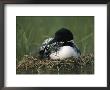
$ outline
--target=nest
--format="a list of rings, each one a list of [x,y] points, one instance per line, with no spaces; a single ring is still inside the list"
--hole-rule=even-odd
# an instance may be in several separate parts
[[[72,57],[67,59],[61,60],[54,60],[48,59],[50,60],[46,59],[39,59],[38,57],[34,57],[29,55],[24,55],[22,59],[17,62],[16,69],[16,73],[19,74],[94,74],[94,56],[93,54],[90,54],[86,55],[82,55],[78,58],[76,58]]]

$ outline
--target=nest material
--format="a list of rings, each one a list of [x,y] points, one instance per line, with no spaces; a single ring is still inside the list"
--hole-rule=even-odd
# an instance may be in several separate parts
[[[39,57],[28,56],[30,55],[24,55],[22,59],[18,62],[17,61],[16,69],[16,73],[19,74],[94,74],[94,56],[93,54],[89,54],[87,55],[83,55],[79,57],[81,58],[74,58],[72,57],[67,59],[61,60],[49,60],[45,59],[47,60],[43,59],[44,60],[37,58]]]

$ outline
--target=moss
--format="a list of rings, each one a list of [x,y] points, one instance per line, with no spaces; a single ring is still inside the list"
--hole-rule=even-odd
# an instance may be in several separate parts
[[[18,63],[17,61],[16,69],[16,73],[19,74],[94,74],[94,56],[93,54],[89,54],[87,55],[83,55],[79,57],[81,58],[73,58],[73,57],[63,60],[52,60],[42,59],[44,60],[37,58],[39,57],[35,57],[28,55],[24,55],[21,60],[20,59]]]

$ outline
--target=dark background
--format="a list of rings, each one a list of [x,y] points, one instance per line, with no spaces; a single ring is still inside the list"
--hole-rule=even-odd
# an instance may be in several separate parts
[[[34,3],[39,4],[37,3],[41,4],[39,3],[44,4],[50,4],[48,3],[53,4],[102,4],[106,3],[104,4],[108,3],[109,0],[0,0],[1,3]]]

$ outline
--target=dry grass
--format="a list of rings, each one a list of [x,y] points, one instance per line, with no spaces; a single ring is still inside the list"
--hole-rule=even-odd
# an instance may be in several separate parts
[[[46,60],[42,59],[44,60],[37,58],[39,57],[28,56],[30,55],[24,55],[22,59],[21,60],[17,60],[16,71],[17,74],[94,74],[94,56],[93,54],[89,54],[87,55],[83,55],[79,58],[77,59],[72,57],[64,60],[50,60],[44,59]]]

